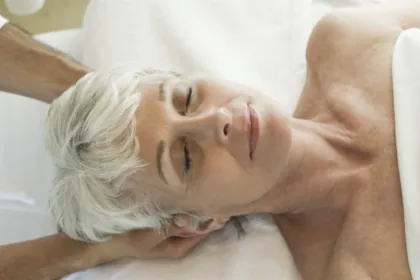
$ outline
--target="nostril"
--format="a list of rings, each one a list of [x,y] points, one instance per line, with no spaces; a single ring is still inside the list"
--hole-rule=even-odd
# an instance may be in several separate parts
[[[228,134],[229,126],[227,123],[224,127],[223,131],[225,136],[229,135]]]

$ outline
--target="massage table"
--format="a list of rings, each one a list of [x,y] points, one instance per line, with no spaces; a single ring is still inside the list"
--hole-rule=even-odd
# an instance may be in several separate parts
[[[242,0],[225,2],[218,0],[166,2],[159,0],[91,0],[86,14],[83,28],[46,33],[35,37],[93,68],[108,68],[120,63],[135,63],[141,67],[151,66],[186,72],[200,71],[239,82],[244,82],[270,94],[282,104],[285,111],[292,113],[305,77],[305,61],[304,56],[307,39],[314,24],[326,13],[338,7],[367,5],[382,1],[378,0],[291,0],[285,1],[271,0],[266,2],[277,6],[279,20],[274,12],[264,10],[260,0],[246,0],[250,6],[240,8],[247,9],[262,17],[242,18],[240,12],[236,12]],[[55,229],[47,210],[47,193],[53,177],[53,169],[43,145],[43,121],[49,105],[26,98],[8,94],[0,94],[0,244],[22,241],[54,233]],[[269,216],[255,214],[246,225],[247,236],[237,240],[234,230],[229,227],[213,235],[187,258],[175,261],[159,260],[150,261],[124,260],[68,276],[67,280],[137,279],[160,280],[164,279],[201,280],[217,279],[228,280],[273,279],[296,280],[300,278],[286,244]],[[248,40],[247,47],[238,48],[238,44],[250,39],[247,35],[234,32],[228,37],[225,29],[240,31],[241,26],[235,26],[238,22],[250,26],[270,17],[277,21],[271,27],[280,34],[278,40],[268,30],[250,30],[251,34],[262,40],[270,40],[277,49],[271,49],[261,52],[262,46]],[[179,41],[177,53],[172,52],[167,40]],[[270,65],[266,64],[273,59],[265,55],[279,51],[279,58]],[[208,26],[212,16],[219,16],[217,26]],[[257,58],[251,62],[241,59],[251,54]],[[117,21],[109,20],[116,15],[127,15]],[[213,30],[211,34],[202,35],[202,30]],[[182,8],[176,7],[174,3],[185,3]],[[201,30],[196,28],[199,22],[204,22]],[[253,68],[265,75],[255,75]],[[188,15],[188,21],[183,21],[184,15]],[[132,9],[137,4],[139,9]],[[228,56],[228,61],[221,59]],[[243,15],[248,11],[241,10]],[[153,26],[145,26],[152,22]],[[196,42],[188,43],[196,38]]]

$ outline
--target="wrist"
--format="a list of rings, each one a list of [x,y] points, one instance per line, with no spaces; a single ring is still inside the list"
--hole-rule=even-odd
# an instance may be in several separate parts
[[[88,269],[114,260],[110,255],[106,254],[102,248],[102,243],[88,243],[71,239],[63,233],[56,234],[61,241],[58,243],[67,248],[67,253],[75,257],[66,260],[71,267],[71,271],[79,271]]]
[[[68,56],[36,40],[15,26],[8,24],[0,30],[0,60],[2,67],[0,70],[0,90],[13,93],[50,103],[75,83],[90,70]]]
[[[102,242],[89,244],[89,248],[92,262],[95,262],[95,265],[99,265],[110,262],[118,260],[126,256],[120,254],[121,250],[113,243],[116,243],[112,239]]]
[[[77,81],[91,71],[87,68],[76,65],[69,65],[68,61],[60,61],[55,65],[51,67],[52,71],[55,69],[62,69],[64,74],[62,75],[51,75],[50,80],[46,83],[45,88],[43,93],[39,93],[37,96],[43,94],[46,96],[46,100],[41,100],[48,103],[51,103],[63,93],[72,86],[77,83]]]

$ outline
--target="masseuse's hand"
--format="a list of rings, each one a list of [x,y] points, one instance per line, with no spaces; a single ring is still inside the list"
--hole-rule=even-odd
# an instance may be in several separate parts
[[[108,254],[108,259],[116,259],[128,257],[144,259],[167,258],[177,259],[185,256],[201,241],[208,236],[209,231],[205,234],[197,235],[193,233],[188,234],[188,228],[186,223],[184,228],[172,224],[165,232],[159,233],[155,230],[149,229],[143,229],[137,230],[118,236],[116,236],[100,245],[103,247],[101,249],[102,253]],[[190,237],[183,237],[181,236],[189,236]]]

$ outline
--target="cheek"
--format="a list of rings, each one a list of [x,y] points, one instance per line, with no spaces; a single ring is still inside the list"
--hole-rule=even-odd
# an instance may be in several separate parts
[[[198,103],[207,105],[210,104],[214,106],[224,105],[234,98],[238,97],[244,93],[236,88],[232,88],[226,86],[214,85],[209,86],[200,88],[202,89],[197,94],[198,98],[197,99]]]
[[[200,203],[205,204],[209,207],[216,207],[237,204],[244,204],[254,200],[263,195],[266,191],[264,187],[266,185],[260,180],[261,176],[245,170],[232,158],[228,156],[219,155],[207,160],[203,170],[205,175],[200,178],[196,185],[195,196]]]

